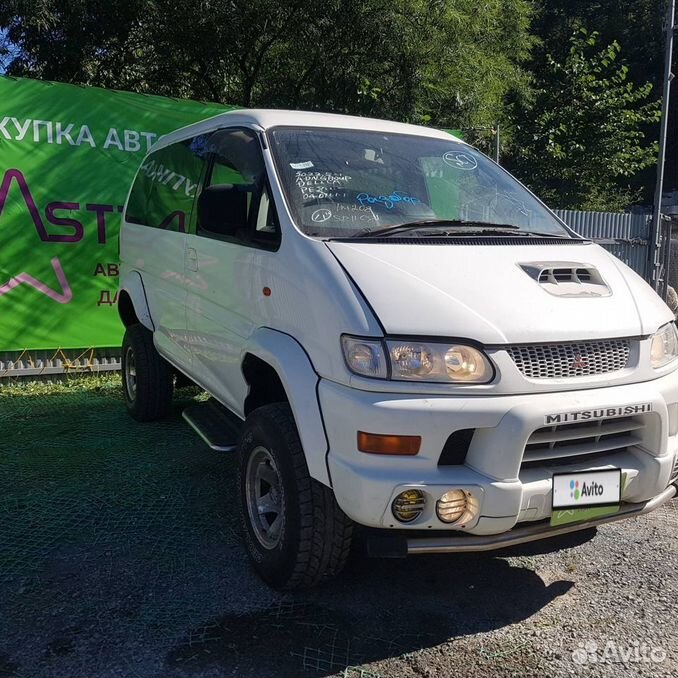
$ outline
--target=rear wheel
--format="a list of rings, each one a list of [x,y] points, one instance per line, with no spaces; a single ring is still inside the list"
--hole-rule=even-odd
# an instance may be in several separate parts
[[[249,557],[260,576],[273,587],[288,590],[312,587],[340,572],[349,554],[352,532],[352,523],[339,507],[331,490],[310,477],[292,413],[288,403],[277,403],[256,409],[247,419],[239,445],[239,481],[245,542]]]
[[[139,421],[152,421],[166,417],[171,410],[174,376],[172,367],[158,353],[153,343],[152,333],[140,324],[135,324],[126,328],[122,348],[122,382],[125,404],[131,416]]]

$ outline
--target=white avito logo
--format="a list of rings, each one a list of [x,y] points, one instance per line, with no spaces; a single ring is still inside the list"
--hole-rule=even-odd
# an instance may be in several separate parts
[[[660,647],[651,644],[647,642],[634,641],[630,645],[622,646],[611,640],[601,647],[595,641],[582,642],[578,643],[578,648],[572,652],[572,660],[579,665],[598,663],[603,664],[611,664],[652,663],[656,664],[661,663],[666,659],[666,651]]]

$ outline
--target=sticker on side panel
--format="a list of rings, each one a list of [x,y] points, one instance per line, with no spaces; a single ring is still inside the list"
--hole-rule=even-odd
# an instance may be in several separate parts
[[[442,155],[442,158],[444,162],[451,167],[461,170],[473,170],[477,168],[477,160],[471,155],[464,151],[449,151]]]

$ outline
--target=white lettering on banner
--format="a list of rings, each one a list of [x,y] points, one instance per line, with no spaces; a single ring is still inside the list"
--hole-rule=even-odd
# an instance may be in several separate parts
[[[178,177],[178,181],[177,181],[172,185],[172,189],[176,191],[177,190],[178,190],[181,185],[184,181],[185,180],[185,176],[172,173],[172,176],[174,176]]]
[[[161,164],[156,165],[155,161],[151,160],[141,166],[139,171],[145,174],[148,178],[161,184],[169,186],[173,191],[178,191],[185,182],[183,189],[188,197],[194,197],[197,187],[197,183],[191,183],[190,179],[183,175],[177,173]]]
[[[154,133],[144,132],[140,132],[140,135],[145,138],[146,144],[146,151],[148,152],[158,135]]]
[[[156,180],[160,183],[168,183],[170,176],[174,174],[170,168],[165,168],[160,164],[155,174]]]
[[[70,145],[75,145],[75,143],[70,135],[70,133],[73,127],[73,123],[68,124],[65,130],[62,130],[62,123],[57,121],[55,124],[56,140],[57,145],[62,143],[62,138],[66,138]]]
[[[76,141],[76,145],[79,146],[84,142],[89,143],[93,148],[97,146],[87,125],[82,125],[81,129]]]
[[[141,165],[139,171],[144,173],[147,177],[152,178],[151,172],[155,167],[155,161],[150,160],[145,163]]]
[[[53,143],[53,136],[52,121],[33,120],[33,139],[36,143],[40,141],[40,125],[44,126],[47,131],[47,143]]]
[[[123,152],[124,148],[116,128],[110,128],[107,135],[103,148],[106,149],[112,145],[113,145]]]
[[[125,150],[129,152],[134,152],[139,151],[141,147],[139,141],[140,134],[133,130],[129,130],[125,129],[124,132],[125,146]]]
[[[18,133],[16,140],[21,140],[25,137],[31,122],[30,118],[25,121],[23,126],[21,126],[17,118],[12,118],[12,120]]]
[[[0,122],[0,135],[10,141],[22,141],[30,136],[28,131],[32,129],[32,139],[34,143],[65,144],[76,146],[87,144],[93,148],[97,148],[97,143],[88,125],[81,125],[75,142],[73,136],[75,124],[49,120],[25,119],[21,120],[11,116],[4,116]],[[108,131],[103,146],[104,150],[113,147],[124,152],[136,153],[140,151],[148,151],[156,140],[163,137],[155,133],[126,129],[121,132],[112,126]],[[145,141],[145,150],[143,147]]]

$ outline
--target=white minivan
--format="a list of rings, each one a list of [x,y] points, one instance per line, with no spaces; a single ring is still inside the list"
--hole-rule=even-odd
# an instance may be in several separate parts
[[[558,535],[650,511],[676,495],[678,434],[678,335],[672,312],[640,277],[601,247],[575,234],[517,180],[481,153],[447,133],[429,128],[363,118],[291,111],[245,110],[222,114],[164,136],[143,160],[127,199],[120,238],[121,270],[119,312],[126,329],[122,354],[124,398],[132,417],[146,422],[169,414],[175,382],[193,381],[212,397],[185,410],[184,416],[214,450],[237,451],[245,546],[257,571],[272,586],[289,589],[310,586],[342,570],[356,526],[364,529],[370,552],[386,556],[440,552],[486,551]]]

